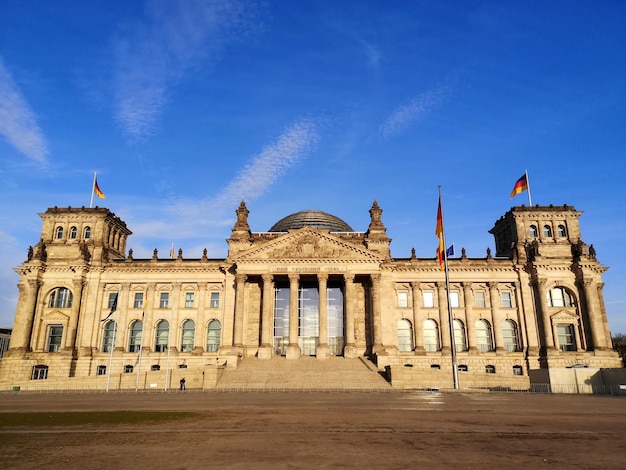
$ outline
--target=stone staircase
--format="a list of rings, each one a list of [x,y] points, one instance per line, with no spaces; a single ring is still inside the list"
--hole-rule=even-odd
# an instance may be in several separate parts
[[[236,369],[226,368],[216,384],[216,390],[331,390],[335,391],[364,390],[391,390],[391,386],[378,372],[375,366],[365,358],[348,359],[341,357],[333,357],[323,360],[319,360],[313,357],[301,357],[296,360],[288,360],[283,357],[275,357],[267,360],[260,360],[256,358],[245,358],[240,361]]]

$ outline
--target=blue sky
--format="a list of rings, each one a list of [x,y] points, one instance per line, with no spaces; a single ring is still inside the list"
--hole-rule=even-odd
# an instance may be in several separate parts
[[[508,199],[515,181],[528,169],[534,204],[569,204],[584,212],[580,223],[584,241],[595,246],[599,260],[609,267],[604,293],[612,332],[626,332],[624,180],[626,133],[626,3],[619,1],[352,1],[202,1],[168,2],[3,0],[0,9],[0,325],[12,325],[18,293],[13,269],[25,260],[28,246],[38,242],[41,224],[37,214],[53,206],[89,206],[94,171],[107,199],[95,201],[120,216],[134,233],[128,243],[136,258],[150,256],[155,247],[165,258],[172,243],[188,257],[200,257],[205,246],[210,257],[224,257],[236,206],[245,198],[252,231],[266,231],[283,216],[311,207],[337,215],[358,231],[367,229],[372,201],[380,202],[394,257],[408,257],[413,246],[418,257],[434,257],[437,241],[434,233],[438,188],[442,185],[447,240],[467,249],[468,257],[482,257],[494,243],[488,230],[510,207],[528,202],[527,193]]]

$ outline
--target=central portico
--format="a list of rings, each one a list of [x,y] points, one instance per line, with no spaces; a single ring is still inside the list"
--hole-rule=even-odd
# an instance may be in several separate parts
[[[354,232],[349,225],[336,217],[319,211],[309,210],[287,216],[272,227],[269,232],[251,233],[247,225],[247,210],[243,201],[237,211],[238,220],[229,243],[230,273],[233,277],[235,296],[232,351],[243,356],[257,356],[262,360],[276,356],[297,359],[302,355],[325,359],[331,356],[343,356],[349,358],[375,353],[382,354],[380,290],[381,266],[388,251],[388,240],[382,255],[380,239],[371,250],[365,242],[370,232]],[[225,344],[228,338],[225,331]]]

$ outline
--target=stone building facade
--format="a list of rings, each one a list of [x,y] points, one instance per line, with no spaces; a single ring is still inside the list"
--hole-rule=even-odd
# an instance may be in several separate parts
[[[336,364],[336,359],[372,361],[374,370],[384,371],[394,388],[452,387],[451,348],[455,348],[460,386],[527,389],[534,377],[540,381],[551,368],[578,367],[602,368],[621,367],[621,361],[613,350],[602,293],[602,275],[606,268],[597,260],[593,246],[583,243],[579,227],[580,212],[569,206],[515,206],[497,221],[490,231],[495,237],[495,255],[469,259],[463,249],[460,257],[449,259],[449,296],[443,272],[434,258],[392,258],[381,207],[375,201],[370,210],[370,224],[365,231],[355,231],[340,218],[318,211],[304,211],[287,216],[265,232],[252,232],[248,223],[248,210],[242,201],[228,244],[227,258],[184,258],[182,250],[163,259],[155,249],[152,259],[135,259],[126,246],[131,232],[124,222],[106,208],[51,208],[40,215],[43,221],[40,241],[28,250],[27,260],[15,270],[20,274],[19,297],[10,347],[0,363],[0,387],[47,388],[102,388],[113,383],[116,388],[174,387],[184,374],[192,385],[203,388],[216,387],[224,371],[237,368],[241,361],[297,361],[305,356]]]

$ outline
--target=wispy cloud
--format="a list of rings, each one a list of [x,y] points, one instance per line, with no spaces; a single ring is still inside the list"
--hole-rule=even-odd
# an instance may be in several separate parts
[[[312,149],[319,139],[318,128],[314,120],[307,119],[297,122],[289,127],[271,144],[262,150],[260,154],[253,158],[223,191],[217,197],[215,202],[230,205],[237,203],[242,199],[253,199],[263,194],[282,176],[308,152]]]
[[[150,221],[143,222],[139,220],[132,222],[133,230],[140,237],[159,237],[171,230],[172,225],[176,225],[176,236],[180,239],[196,237],[199,228],[208,226],[219,228],[231,225],[234,211],[242,199],[248,202],[264,194],[285,174],[312,151],[320,138],[320,123],[314,119],[301,119],[290,125],[272,142],[267,145],[256,155],[252,156],[248,162],[221,191],[204,199],[181,199],[163,208],[168,214],[158,216],[151,214]]]
[[[37,163],[46,165],[48,152],[46,140],[39,126],[35,115],[26,101],[0,57],[0,132],[10,144],[27,157]]]
[[[413,124],[423,119],[432,111],[437,108],[448,95],[450,90],[449,86],[440,86],[420,94],[395,109],[385,120],[379,129],[380,135],[385,139],[402,133]]]
[[[154,127],[166,104],[168,88],[183,76],[185,72],[203,60],[215,59],[227,45],[238,40],[253,28],[254,2],[241,2],[233,0],[218,0],[207,2],[200,0],[190,0],[182,2],[148,2],[144,23],[133,25],[115,41],[115,116],[127,136],[132,140],[142,139],[154,132]]]

